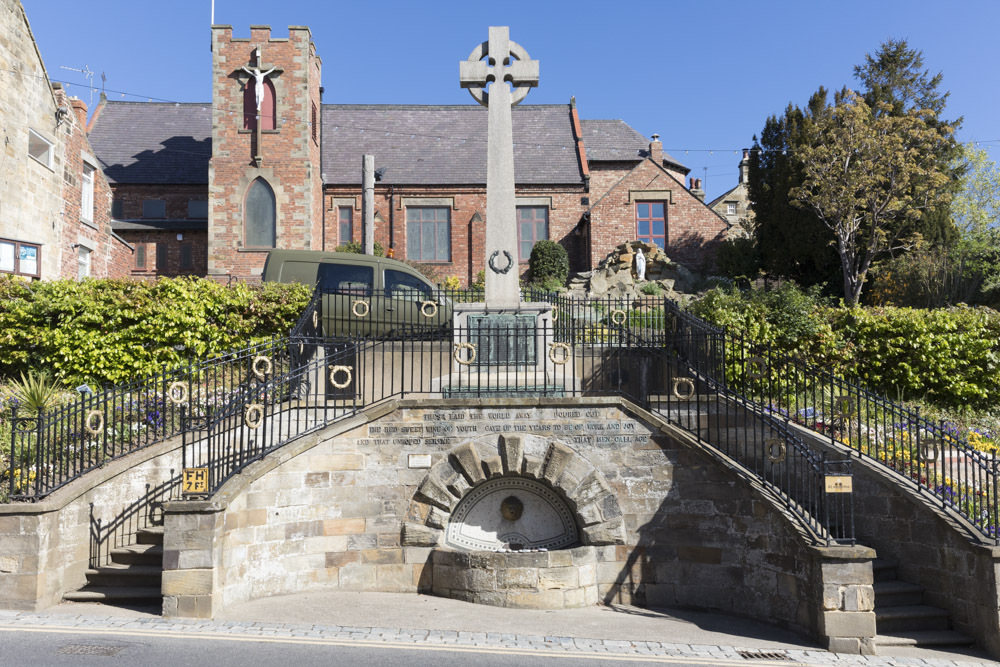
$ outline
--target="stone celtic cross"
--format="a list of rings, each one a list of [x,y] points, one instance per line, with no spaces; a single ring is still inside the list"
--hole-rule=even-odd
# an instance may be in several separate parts
[[[509,39],[509,27],[489,27],[489,40],[474,48],[468,59],[460,62],[460,85],[468,90],[477,101],[488,108],[486,237],[486,308],[516,308],[519,304],[517,231],[511,107],[523,101],[530,88],[538,85],[539,62],[531,59],[525,49]],[[507,83],[514,85],[513,92]]]

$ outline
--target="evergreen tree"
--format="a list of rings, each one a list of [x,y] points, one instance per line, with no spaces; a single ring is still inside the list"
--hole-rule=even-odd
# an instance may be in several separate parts
[[[826,89],[821,87],[811,98],[804,110],[790,103],[782,115],[768,118],[751,155],[748,190],[756,221],[756,247],[762,267],[769,275],[794,279],[804,285],[826,284],[832,289],[843,282],[842,263],[829,228],[813,210],[794,206],[791,192],[804,186],[802,151],[810,147],[811,129],[818,120],[829,119],[832,110],[852,93],[845,88],[836,93],[831,106]],[[893,238],[906,238],[918,233],[929,246],[944,246],[957,240],[957,231],[951,219],[948,201],[960,186],[962,171],[956,158],[962,152],[952,133],[962,120],[950,121],[940,119],[949,94],[940,90],[942,74],[931,76],[924,67],[922,53],[909,47],[905,40],[888,40],[875,55],[866,54],[864,63],[854,68],[854,74],[863,88],[859,93],[874,115],[900,117],[925,109],[920,118],[943,139],[928,143],[932,152],[931,159],[938,169],[948,176],[945,185],[936,179],[934,192],[916,177],[911,185],[933,204],[918,216],[901,216],[895,222],[900,228],[887,230]],[[900,246],[889,244],[884,252],[897,251]],[[920,162],[927,167],[926,156],[921,156]]]

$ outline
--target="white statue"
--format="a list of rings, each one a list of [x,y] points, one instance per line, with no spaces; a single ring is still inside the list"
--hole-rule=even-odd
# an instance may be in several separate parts
[[[635,259],[637,279],[639,281],[645,281],[646,263],[646,259],[641,248],[638,248]]]
[[[263,73],[259,68],[249,69],[245,65],[241,68],[255,78],[255,97],[257,112],[259,114],[261,110],[262,104],[264,97],[264,83],[265,77],[272,73],[275,69],[274,67]]]

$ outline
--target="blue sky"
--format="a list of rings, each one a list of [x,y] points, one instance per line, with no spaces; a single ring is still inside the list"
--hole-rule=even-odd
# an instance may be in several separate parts
[[[710,198],[736,184],[736,151],[749,145],[770,114],[781,113],[788,103],[804,104],[815,88],[854,85],[853,67],[888,38],[905,39],[924,52],[926,68],[944,74],[943,89],[951,91],[946,118],[965,117],[960,140],[984,142],[994,160],[1000,160],[1000,1],[986,0],[942,2],[925,0],[753,1],[682,1],[454,2],[271,0],[215,0],[215,23],[232,25],[236,35],[248,37],[250,24],[269,24],[276,36],[287,36],[287,25],[309,25],[324,65],[325,103],[472,104],[472,98],[458,86],[458,62],[486,37],[489,25],[510,25],[512,37],[540,62],[540,84],[525,103],[566,103],[575,94],[583,118],[622,118],[643,134],[659,133],[666,149],[704,180]],[[51,78],[70,82],[69,93],[90,101],[85,75],[62,67],[93,70],[98,89],[104,72],[109,98],[211,102],[209,35],[211,0],[88,0],[22,0]]]

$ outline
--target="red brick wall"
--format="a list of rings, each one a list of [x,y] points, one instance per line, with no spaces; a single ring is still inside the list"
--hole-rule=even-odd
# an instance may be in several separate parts
[[[60,240],[61,265],[60,278],[76,279],[79,275],[79,254],[81,245],[90,248],[90,276],[96,278],[123,277],[122,267],[131,251],[117,239],[112,236],[110,223],[111,189],[92,151],[80,118],[86,116],[86,105],[77,100],[70,101],[63,90],[59,88],[54,90],[59,106],[75,106],[81,114],[71,113],[63,119],[65,129],[62,186],[63,207]],[[83,155],[89,156],[88,163],[94,168],[93,203],[92,219],[88,221],[81,219],[84,160]]]
[[[143,215],[143,200],[163,200],[165,204],[165,218],[179,220],[188,219],[188,204],[190,200],[208,201],[208,185],[166,185],[144,184],[126,184],[112,183],[111,188],[113,195],[113,200],[121,202],[120,219],[141,219]]]
[[[213,154],[209,168],[210,204],[208,240],[208,271],[214,274],[233,274],[249,280],[260,276],[267,253],[266,249],[245,248],[243,218],[245,193],[256,177],[265,179],[274,192],[276,200],[276,247],[288,249],[318,249],[321,244],[323,199],[320,166],[319,133],[312,133],[312,105],[320,106],[321,61],[317,56],[308,28],[290,27],[288,39],[272,38],[269,27],[251,26],[251,38],[234,38],[231,26],[215,27],[212,33],[213,65]],[[262,67],[278,66],[283,71],[270,77],[275,89],[277,130],[262,132],[260,150],[254,151],[255,132],[243,130],[243,108],[245,73],[236,74],[242,66],[250,66],[252,54],[257,47],[261,48]],[[251,164],[255,153],[263,157],[259,164]]]
[[[403,198],[436,197],[454,197],[454,205],[450,211],[451,227],[451,262],[423,262],[431,272],[441,277],[456,275],[464,285],[475,280],[477,273],[485,268],[486,254],[485,246],[486,194],[485,187],[442,187],[398,187],[394,189],[396,208],[393,214],[393,243],[396,259],[407,259],[406,207],[401,205]],[[551,197],[552,205],[549,211],[549,239],[562,243],[570,257],[571,270],[577,271],[586,270],[586,250],[575,230],[587,207],[581,204],[581,198],[587,196],[581,185],[576,188],[516,188],[517,197]],[[353,218],[353,240],[361,242],[362,224],[360,204],[361,187],[328,187],[326,193],[326,231],[325,250],[331,250],[345,241],[338,238],[339,218],[334,198],[355,197],[355,206]],[[377,185],[375,191],[375,209],[381,218],[375,222],[375,239],[386,248],[390,247],[390,209],[389,188]],[[523,277],[527,269],[527,257],[520,268]],[[482,221],[471,222],[477,211]]]
[[[606,256],[615,246],[636,238],[636,229],[634,203],[630,201],[630,191],[671,190],[673,200],[667,204],[667,256],[695,270],[705,271],[713,268],[718,245],[724,238],[727,226],[722,219],[666,172],[647,159],[621,180],[602,198],[595,197],[590,226],[593,257],[595,262]],[[606,169],[602,174],[611,181],[613,169]]]
[[[158,276],[167,276],[190,275],[204,276],[208,274],[207,231],[168,231],[122,230],[119,235],[135,248],[135,254],[129,256],[125,275],[140,278],[150,278]],[[191,249],[192,266],[188,268],[181,267],[182,247],[187,246]],[[136,259],[140,254],[140,245],[145,248],[145,268],[138,268]],[[157,264],[160,254],[159,247],[166,247],[166,265]],[[177,235],[182,235],[182,239],[178,241]]]

